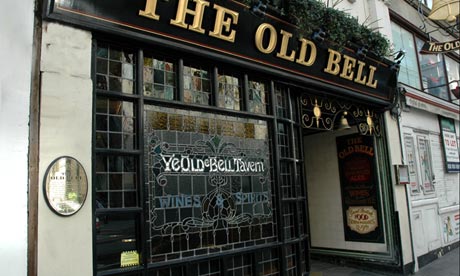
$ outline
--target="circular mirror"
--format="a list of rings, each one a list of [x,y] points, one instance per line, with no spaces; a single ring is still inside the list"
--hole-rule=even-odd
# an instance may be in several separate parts
[[[69,216],[74,214],[80,210],[86,198],[88,189],[87,175],[83,167],[76,159],[69,157],[60,157],[51,163],[46,172],[44,183],[44,191],[46,200],[50,208],[59,215],[65,216]]]

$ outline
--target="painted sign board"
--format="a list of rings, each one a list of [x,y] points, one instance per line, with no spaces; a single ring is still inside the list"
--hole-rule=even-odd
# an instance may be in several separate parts
[[[339,166],[341,188],[345,238],[346,241],[384,243],[384,238],[380,202],[377,174],[377,169],[375,164],[374,137],[356,134],[337,137],[337,147]]]
[[[390,69],[391,64],[384,60],[368,58],[358,58],[354,50],[346,48],[340,51],[328,48],[326,43],[318,43],[309,37],[303,37],[294,24],[270,15],[261,18],[250,12],[250,7],[238,1],[179,0],[175,1],[140,0],[95,1],[85,0],[50,0],[45,16],[51,19],[79,25],[93,30],[109,32],[143,41],[147,40],[166,47],[212,57],[266,72],[278,73],[301,82],[317,81],[360,94],[383,103],[388,103],[396,83],[396,71]]]
[[[440,127],[441,131],[442,141],[444,152],[444,158],[446,165],[446,172],[460,172],[460,165],[459,148],[458,146],[454,120],[440,116],[439,119]]]

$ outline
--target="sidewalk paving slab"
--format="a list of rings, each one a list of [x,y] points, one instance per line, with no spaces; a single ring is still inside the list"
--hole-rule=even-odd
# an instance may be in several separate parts
[[[423,267],[413,275],[416,276],[460,276],[460,268],[459,264],[460,262],[459,247],[449,252],[432,262]],[[381,272],[374,272],[332,264],[315,260],[312,260],[312,264],[310,276],[379,276],[396,275],[394,274],[388,274]]]

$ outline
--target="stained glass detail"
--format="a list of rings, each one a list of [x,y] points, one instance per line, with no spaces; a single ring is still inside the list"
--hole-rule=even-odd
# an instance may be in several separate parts
[[[129,94],[133,94],[134,92],[135,77],[134,70],[135,65],[134,52],[130,50],[117,47],[105,44],[98,44],[96,51],[96,89],[107,91],[124,93]]]
[[[151,261],[161,261],[221,252],[257,244],[265,244],[276,240],[275,225],[273,220],[268,141],[268,130],[266,122],[183,110],[145,106],[145,130],[147,170],[149,191]],[[234,131],[245,124],[253,124],[254,133],[250,133],[252,137],[245,137],[244,131]],[[165,118],[167,129],[155,129],[157,117]],[[183,125],[182,130],[177,130],[176,125]],[[214,123],[220,127],[209,127]],[[243,265],[240,269],[247,269]]]
[[[289,86],[273,83],[277,117],[283,119],[272,125],[273,120],[251,119],[234,115],[243,108],[243,93],[248,90],[246,111],[262,114],[269,114],[271,83],[251,78],[246,84],[242,79],[246,72],[218,66],[216,74],[199,64],[184,61],[185,66],[180,67],[179,58],[163,57],[151,48],[131,50],[118,46],[97,42],[94,58],[95,103],[93,180],[95,212],[95,268],[97,273],[108,274],[163,276],[202,275],[296,275],[307,270],[307,263],[298,254],[306,255],[308,249],[303,185],[302,164],[300,151],[301,137],[295,116],[298,112],[295,105],[290,106]],[[147,105],[155,99],[177,100],[182,91],[183,101],[194,105],[193,110]],[[140,267],[123,269],[120,259],[121,253],[138,252],[141,257]],[[203,112],[210,105],[220,107],[219,115]],[[279,183],[272,182],[275,171],[280,173]],[[283,223],[279,233],[276,218],[280,218]],[[139,104],[143,104],[144,112],[139,116]],[[279,163],[272,162],[275,156],[279,158]],[[142,78],[142,83],[137,86],[138,77]],[[145,165],[139,167],[141,158]],[[130,96],[141,93],[142,97]],[[279,154],[273,155],[275,148]],[[282,245],[286,240],[290,245]],[[142,121],[143,129],[138,128]]]
[[[183,77],[184,83],[184,102],[188,103],[192,103],[204,105],[211,105],[211,82],[209,70],[201,68],[188,66],[184,66],[184,73]]]
[[[99,148],[122,149],[131,150],[137,147],[136,143],[135,114],[134,104],[130,102],[115,100],[99,97],[96,101],[96,147]]]
[[[242,90],[241,85],[241,81],[239,77],[222,73],[218,77],[218,91],[219,99],[218,106],[224,108],[236,110],[240,110],[241,92]]]
[[[143,92],[145,96],[148,96],[168,100],[174,100],[176,93],[176,67],[173,61],[167,59],[161,58],[157,58],[146,53],[144,57],[143,78]]]
[[[251,112],[263,114],[267,114],[267,106],[268,102],[267,99],[269,91],[268,86],[266,83],[257,81],[250,80],[249,83],[249,104],[248,102],[249,107],[249,111]]]

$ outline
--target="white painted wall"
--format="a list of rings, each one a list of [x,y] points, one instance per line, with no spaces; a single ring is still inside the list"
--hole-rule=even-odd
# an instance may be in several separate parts
[[[38,233],[38,276],[71,276],[92,275],[92,219],[91,206],[92,198],[90,192],[82,209],[74,215],[69,217],[61,217],[52,212],[45,202],[42,184],[46,170],[53,160],[64,155],[76,158],[83,166],[88,177],[88,190],[92,192],[91,181],[91,154],[92,110],[91,53],[91,33],[77,29],[53,23],[44,23],[43,28],[41,65],[42,77],[41,89],[40,148],[39,176],[40,182],[39,194]]]
[[[459,186],[459,173],[445,173],[445,164],[439,126],[438,115],[412,107],[402,113],[401,125],[403,134],[414,138],[416,144],[416,136],[422,136],[429,140],[430,145],[433,174],[435,178],[434,185],[434,192],[428,193],[424,193],[422,189],[419,194],[413,194],[410,196],[411,204],[411,209],[412,231],[416,254],[417,256],[421,256],[439,248],[453,243],[459,240],[458,235],[445,237],[445,221],[447,216],[454,218],[459,212],[460,193]],[[459,121],[455,120],[457,136],[459,136]],[[415,146],[417,155],[417,147]]]
[[[3,63],[0,67],[0,188],[0,217],[2,221],[0,231],[0,267],[2,275],[24,276],[27,272],[27,202],[28,180],[28,133],[31,74],[33,37],[33,18],[34,0],[24,1],[2,1],[0,12],[0,59]]]

